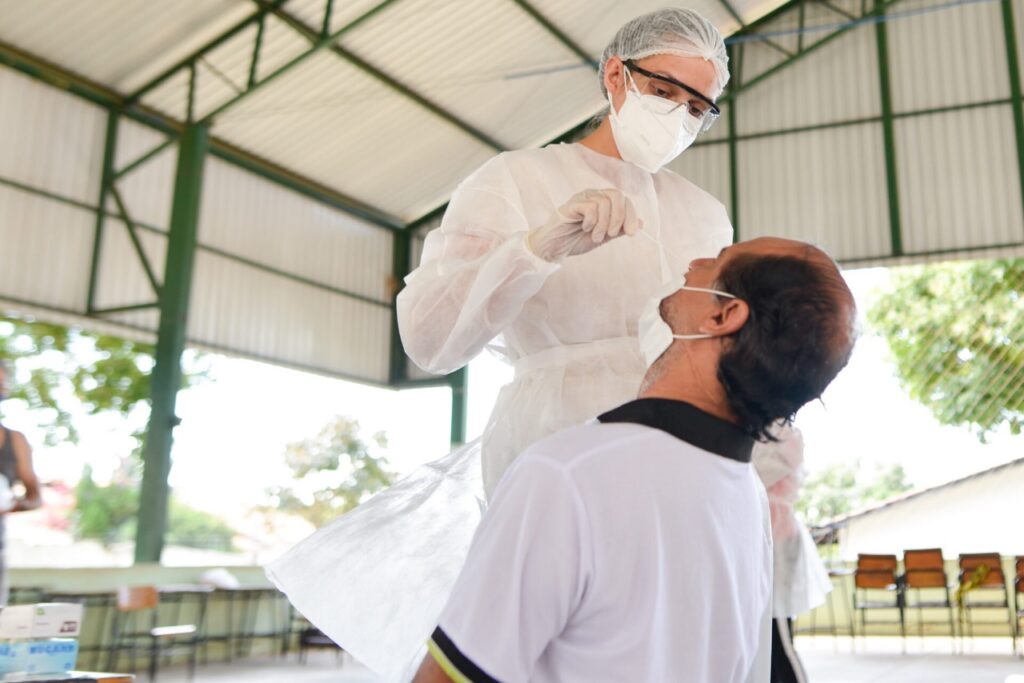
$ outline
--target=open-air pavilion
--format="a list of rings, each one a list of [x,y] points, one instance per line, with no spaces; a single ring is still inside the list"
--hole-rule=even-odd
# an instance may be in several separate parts
[[[161,573],[176,399],[185,347],[215,351],[391,389],[451,386],[453,444],[465,441],[466,373],[429,376],[405,358],[397,332],[393,305],[403,277],[417,265],[425,234],[438,225],[447,200],[460,180],[497,152],[575,139],[604,105],[596,81],[596,60],[619,24],[664,2],[599,0],[173,0],[157,3],[0,0],[0,243],[0,305],[22,314],[156,343],[156,360],[135,553],[138,575],[121,569],[99,583],[149,576],[159,581],[188,582],[187,571]],[[720,101],[721,121],[672,167],[725,203],[740,240],[772,234],[816,242],[847,268],[1024,256],[1024,0],[695,0],[685,3],[710,17],[728,38],[732,79]],[[65,592],[85,585],[62,571],[44,576]],[[1024,377],[1003,378],[1004,392],[1024,384]]]

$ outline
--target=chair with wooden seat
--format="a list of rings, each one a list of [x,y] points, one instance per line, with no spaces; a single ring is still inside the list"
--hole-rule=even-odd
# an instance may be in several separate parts
[[[866,635],[868,622],[867,615],[868,610],[896,610],[898,614],[898,621],[881,621],[869,622],[875,624],[887,624],[899,626],[901,636],[905,637],[905,622],[903,594],[897,572],[898,561],[896,555],[859,554],[854,575],[854,588],[853,605],[854,611],[860,613],[862,635]]]
[[[973,637],[973,613],[977,610],[1006,610],[1011,637],[1013,638],[1015,629],[1013,617],[1014,613],[999,553],[974,553],[959,555],[959,596],[961,621],[961,637],[966,631],[967,637]]]
[[[137,651],[142,650],[148,655],[148,669],[150,681],[155,680],[161,657],[181,652],[188,654],[190,680],[194,678],[198,646],[201,642],[201,628],[206,606],[200,606],[198,623],[190,624],[159,625],[160,597],[158,588],[152,586],[121,587],[116,594],[116,611],[113,626],[113,632],[108,664],[108,670],[116,670],[121,651],[129,650],[132,673],[136,670]]]
[[[904,606],[907,611],[917,609],[918,636],[923,638],[925,624],[939,624],[948,625],[950,638],[955,638],[956,632],[954,617],[954,607],[941,548],[904,550],[904,572],[903,576]],[[947,619],[940,621],[926,621],[924,611],[944,608],[947,612]]]

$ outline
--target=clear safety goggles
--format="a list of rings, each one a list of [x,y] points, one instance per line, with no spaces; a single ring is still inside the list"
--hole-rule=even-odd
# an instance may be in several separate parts
[[[682,107],[686,107],[688,114],[700,123],[700,132],[705,132],[710,129],[721,113],[719,107],[709,98],[695,89],[667,75],[655,73],[637,66],[632,60],[625,60],[623,63],[630,75],[631,80],[636,83],[631,73],[639,74],[647,79],[642,90],[638,84],[637,89],[644,94],[654,95],[673,103],[673,107],[664,113],[671,113]]]

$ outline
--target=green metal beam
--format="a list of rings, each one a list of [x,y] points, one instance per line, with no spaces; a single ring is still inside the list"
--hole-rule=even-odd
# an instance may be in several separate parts
[[[484,132],[465,121],[413,89],[387,74],[350,51],[336,44],[331,44],[328,49],[334,54],[399,94],[415,103],[485,145],[496,151],[505,151],[506,147]],[[319,33],[299,19],[281,9],[268,9],[272,14],[287,24],[315,46],[324,39],[323,34]],[[251,0],[262,7],[267,4],[266,0]]]
[[[1020,184],[1022,205],[1024,205],[1024,95],[1022,95],[1022,80],[1020,69],[1018,47],[1021,43],[1021,38],[1018,34],[1015,25],[1011,0],[1001,0],[1010,87],[1011,101],[1017,150],[1019,179]]]
[[[798,28],[799,30],[797,40],[798,40],[797,51],[798,53],[803,51],[804,45],[804,40],[806,21],[806,0],[799,0],[798,13]]]
[[[745,82],[742,88],[730,91],[721,101],[727,101],[763,81],[780,72],[855,28],[859,27],[865,21],[882,15],[886,8],[899,2],[899,0],[889,0],[887,1],[877,1],[873,10],[867,13],[857,21],[837,29],[832,33],[808,46],[803,46],[801,50],[792,56]],[[749,26],[747,30],[737,34],[726,41],[727,43],[748,42],[735,39],[756,35],[757,27],[770,18],[777,18],[779,10]],[[788,3],[784,8],[789,9],[793,3]]]
[[[399,0],[383,0],[376,5],[339,29],[325,36],[318,36],[310,48],[296,56],[280,67],[262,79],[258,80],[243,92],[222,103],[204,116],[200,122],[208,125],[219,115],[274,81],[293,70],[318,52],[329,47],[345,34],[355,29],[397,2]]]
[[[128,107],[125,96],[109,88],[41,59],[7,43],[0,41],[0,63],[56,88],[73,94],[132,120],[169,135],[179,136],[185,124],[141,104]],[[379,227],[394,231],[404,229],[404,223],[396,217],[262,158],[225,141],[211,138],[210,151],[212,155],[275,183],[289,188],[307,197]]]
[[[121,178],[172,146],[176,141],[176,137],[169,137],[168,139],[115,172],[113,175],[114,179]]]
[[[740,141],[755,140],[825,130],[836,129],[859,125],[883,123],[883,116],[871,116],[854,118],[782,129],[777,129],[736,135],[735,140]],[[1007,97],[995,100],[987,100],[970,103],[897,112],[892,113],[893,120],[899,120],[950,113],[960,111],[968,111],[992,107],[1012,105],[1014,100]],[[728,138],[706,141],[700,141],[694,144],[693,148],[720,145],[730,143]]]
[[[204,163],[209,144],[208,129],[203,125],[188,126],[181,136],[165,268],[165,283],[160,298],[160,318],[155,355],[155,365],[151,375],[152,392],[151,413],[143,451],[144,467],[137,527],[135,554],[135,563],[159,562],[164,544],[169,500],[168,478],[170,471],[173,430],[179,421],[175,413],[176,397],[182,381],[181,356],[185,346],[187,316],[197,235]]]
[[[741,31],[748,26],[742,17],[729,0],[718,0],[720,5],[727,11],[739,25]],[[769,39],[765,38],[762,42],[772,48],[788,57],[793,57],[794,53],[786,49]]]
[[[880,85],[880,100],[886,171],[886,179],[890,227],[890,246],[893,257],[903,255],[903,250],[897,165],[892,98],[892,90],[889,66],[887,28],[884,21],[879,21],[875,25]],[[875,4],[874,10],[880,15],[884,14],[886,5],[885,0],[874,0]]]
[[[324,12],[320,34],[322,36],[329,35],[330,31],[332,15],[333,15],[333,0],[326,0],[326,4]]]
[[[570,51],[577,55],[583,62],[591,67],[596,73],[599,69],[599,63],[578,44],[537,9],[527,0],[511,0],[522,9],[560,43]]]
[[[729,167],[730,175],[730,194],[731,220],[733,227],[733,243],[740,242],[739,207],[740,203],[739,190],[739,168],[737,130],[737,100],[731,100],[727,106]],[[742,58],[745,47],[741,44],[737,46],[733,45],[728,47],[730,62],[737,65],[732,86],[741,87],[742,83]],[[739,55],[737,60],[737,51]]]
[[[134,91],[126,97],[126,104],[130,106],[138,102],[145,95],[197,61],[205,55],[223,44],[250,26],[261,21],[265,16],[266,10],[262,9],[243,20],[158,75]],[[275,6],[283,5],[287,0],[274,0],[271,4]]]
[[[119,313],[134,312],[144,310],[155,309],[159,309],[159,302],[153,302],[149,303],[132,304],[93,310],[92,316],[105,316]]]
[[[94,310],[102,250],[102,241],[105,224],[105,209],[108,190],[112,183],[113,179],[118,131],[118,115],[112,111],[108,113],[98,201],[90,267],[90,273],[85,310],[90,313]]]
[[[392,244],[393,254],[392,272],[393,286],[389,367],[389,384],[395,385],[407,379],[407,359],[402,346],[398,326],[396,301],[398,294],[404,285],[404,279],[410,270],[411,248],[411,231],[407,230],[394,235]]]
[[[856,21],[858,18],[854,15],[836,6],[827,0],[817,0],[823,6],[847,20]]]
[[[126,205],[116,185],[112,183],[109,189],[117,207],[121,220],[125,224],[130,240],[144,270],[153,292],[159,300],[161,287],[153,268],[139,238],[136,225],[129,215]]]
[[[448,376],[452,393],[451,426],[450,436],[452,446],[459,446],[465,443],[467,430],[468,386],[468,368],[464,367]]]
[[[261,53],[266,22],[266,17],[264,12],[260,17],[258,24],[257,33],[254,43],[253,52],[251,57],[248,77],[247,82],[247,87],[252,87],[257,80],[259,57]]]

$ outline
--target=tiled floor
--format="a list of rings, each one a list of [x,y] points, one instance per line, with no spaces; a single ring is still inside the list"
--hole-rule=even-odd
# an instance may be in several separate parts
[[[1010,638],[980,638],[967,641],[962,654],[953,654],[954,643],[948,638],[907,638],[905,654],[900,638],[857,638],[854,644],[848,636],[835,639],[826,636],[806,637],[797,636],[795,644],[804,662],[810,682],[819,683],[1024,683],[1024,659],[1012,656]]]
[[[796,645],[804,660],[810,682],[816,683],[1024,683],[1024,659],[1011,656],[1009,639],[976,639],[967,643],[964,654],[952,654],[952,641],[943,638],[907,639],[905,655],[899,638],[858,638],[854,645],[849,638],[813,637],[797,637]],[[201,683],[373,683],[378,681],[371,673],[347,657],[339,659],[327,652],[313,652],[303,666],[293,655],[287,659],[253,659],[227,664],[212,664],[199,670],[194,682]],[[186,683],[185,671],[177,668],[160,673],[159,683]],[[139,677],[140,683],[147,679],[144,675]]]

